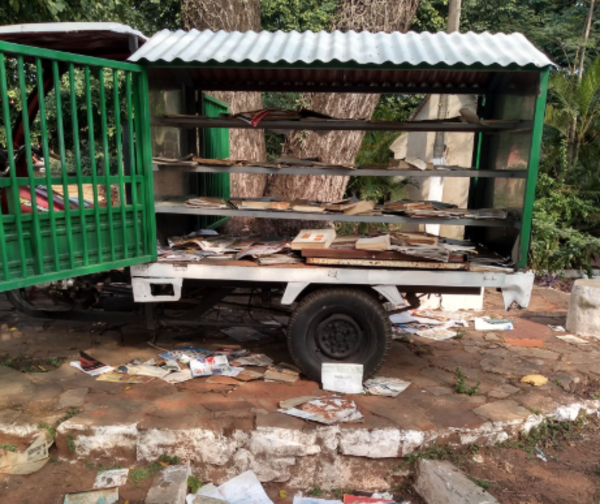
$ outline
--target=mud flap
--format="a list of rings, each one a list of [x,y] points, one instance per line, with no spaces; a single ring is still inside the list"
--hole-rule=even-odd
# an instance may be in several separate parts
[[[520,308],[527,308],[530,302],[535,275],[531,272],[526,272],[524,273],[517,273],[507,276],[505,285],[501,287],[505,310],[508,310],[515,301]]]

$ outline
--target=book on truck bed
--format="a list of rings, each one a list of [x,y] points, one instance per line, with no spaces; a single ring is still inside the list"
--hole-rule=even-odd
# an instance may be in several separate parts
[[[332,228],[327,228],[325,229],[310,229],[302,230],[291,243],[292,250],[317,249],[329,248],[329,247],[336,237],[336,231]]]

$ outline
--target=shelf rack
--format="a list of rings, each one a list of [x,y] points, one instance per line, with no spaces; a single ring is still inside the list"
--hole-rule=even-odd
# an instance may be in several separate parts
[[[161,126],[185,128],[224,128],[257,129],[298,130],[325,131],[337,130],[356,131],[407,131],[434,132],[488,133],[492,134],[500,132],[513,131],[525,131],[531,129],[533,121],[503,121],[486,124],[479,124],[445,121],[382,121],[346,120],[263,120],[255,127],[241,120],[233,118],[209,118],[201,116],[181,115],[174,117],[152,117],[151,126]]]
[[[530,130],[533,121],[498,121],[482,124],[432,120],[420,121],[314,120],[263,120],[256,127],[236,118],[211,117],[188,115],[152,117],[151,125],[193,129],[198,128],[222,128],[330,131],[334,130],[397,131],[484,133],[492,134]],[[391,214],[371,216],[285,211],[196,208],[185,205],[185,201],[195,196],[179,196],[156,199],[156,214],[171,214],[205,216],[246,217],[291,220],[401,224],[411,223],[504,228],[520,229],[520,222],[510,219],[472,219],[416,218]],[[153,164],[153,171],[178,171],[194,173],[230,174],[234,173],[291,175],[358,176],[392,176],[426,178],[433,177],[527,179],[527,170],[482,170],[471,168],[450,167],[446,170],[393,169],[369,167],[356,169],[300,166],[277,168],[266,166],[231,166],[189,165],[173,163],[173,165]]]
[[[356,169],[311,167],[290,167],[280,168],[253,166],[234,166],[230,167],[202,165],[194,166],[172,165],[161,165],[153,164],[153,171],[176,170],[188,172],[221,174],[226,173],[234,173],[292,175],[321,175],[332,176],[336,175],[349,176],[392,176],[425,178],[434,177],[457,178],[510,178],[525,179],[527,175],[526,170],[477,170],[472,168],[441,170],[418,170],[375,168],[360,168]]]
[[[350,222],[377,223],[399,224],[406,223],[416,223],[467,226],[520,228],[520,223],[511,219],[456,219],[434,218],[416,218],[390,214],[373,216],[352,215],[327,213],[317,213],[290,211],[203,208],[186,206],[184,202],[196,196],[184,196],[157,198],[155,205],[156,214],[208,215],[215,215],[231,217],[247,217],[292,220],[321,221]]]

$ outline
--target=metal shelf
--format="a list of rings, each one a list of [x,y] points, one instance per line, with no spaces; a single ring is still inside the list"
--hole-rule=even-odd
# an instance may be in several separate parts
[[[215,215],[231,217],[247,217],[292,220],[321,221],[378,223],[414,223],[487,227],[503,227],[520,228],[520,223],[509,219],[503,220],[481,219],[455,219],[433,218],[414,218],[395,215],[367,216],[324,213],[314,213],[287,211],[249,210],[206,208],[196,208],[184,205],[186,201],[194,196],[188,197],[169,197],[155,202],[155,213],[160,214],[206,215]]]
[[[254,167],[235,166],[231,167],[198,165],[194,167],[190,166],[166,165],[153,165],[153,171],[170,170],[176,170],[188,172],[209,173],[231,173],[266,174],[289,175],[326,175],[335,176],[339,175],[352,176],[381,176],[424,177],[483,178],[526,178],[527,170],[477,170],[473,169],[451,170],[423,170],[389,169],[373,169],[369,168],[357,169],[305,167],[276,168],[266,167]]]
[[[339,130],[362,131],[420,131],[431,132],[438,131],[476,133],[495,133],[505,131],[525,130],[532,128],[532,121],[514,121],[498,123],[491,125],[481,125],[468,123],[454,122],[422,121],[405,121],[401,122],[385,121],[336,120],[332,121],[320,120],[263,120],[255,127],[241,120],[217,118],[208,118],[197,116],[180,116],[176,117],[153,117],[151,122],[152,126],[164,126],[188,128],[224,128],[257,129],[298,130],[329,131]]]

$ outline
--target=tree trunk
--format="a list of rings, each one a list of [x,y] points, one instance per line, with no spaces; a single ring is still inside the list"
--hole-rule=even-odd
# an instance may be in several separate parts
[[[379,32],[407,31],[418,8],[419,0],[341,0],[338,5],[331,30],[347,30]],[[319,157],[324,161],[335,163],[352,163],[359,151],[364,135],[364,131],[333,131],[328,133],[296,131],[292,133],[282,148],[285,154],[300,157]],[[298,198],[328,201],[334,201],[342,198],[348,182],[348,176],[308,176],[274,175],[265,193],[287,200]],[[301,102],[308,104],[308,108],[336,117],[354,119],[371,117],[379,99],[379,95],[365,94],[340,94],[306,93],[302,97]],[[302,228],[313,224],[305,221],[276,221],[269,227],[280,234],[294,234]]]
[[[260,11],[260,0],[246,0],[242,2],[233,0],[181,0],[181,12],[183,29],[241,31],[246,31],[250,30],[259,31],[261,26]],[[264,130],[235,129],[231,128],[229,136],[230,142],[230,158],[235,159],[242,159],[256,161],[266,161],[266,150]],[[232,197],[263,197],[267,175],[244,174],[230,174]],[[214,92],[203,90],[229,105],[230,113],[235,113],[262,108],[262,95],[258,92]],[[236,233],[248,225],[250,219],[233,219],[228,226],[228,232]]]

